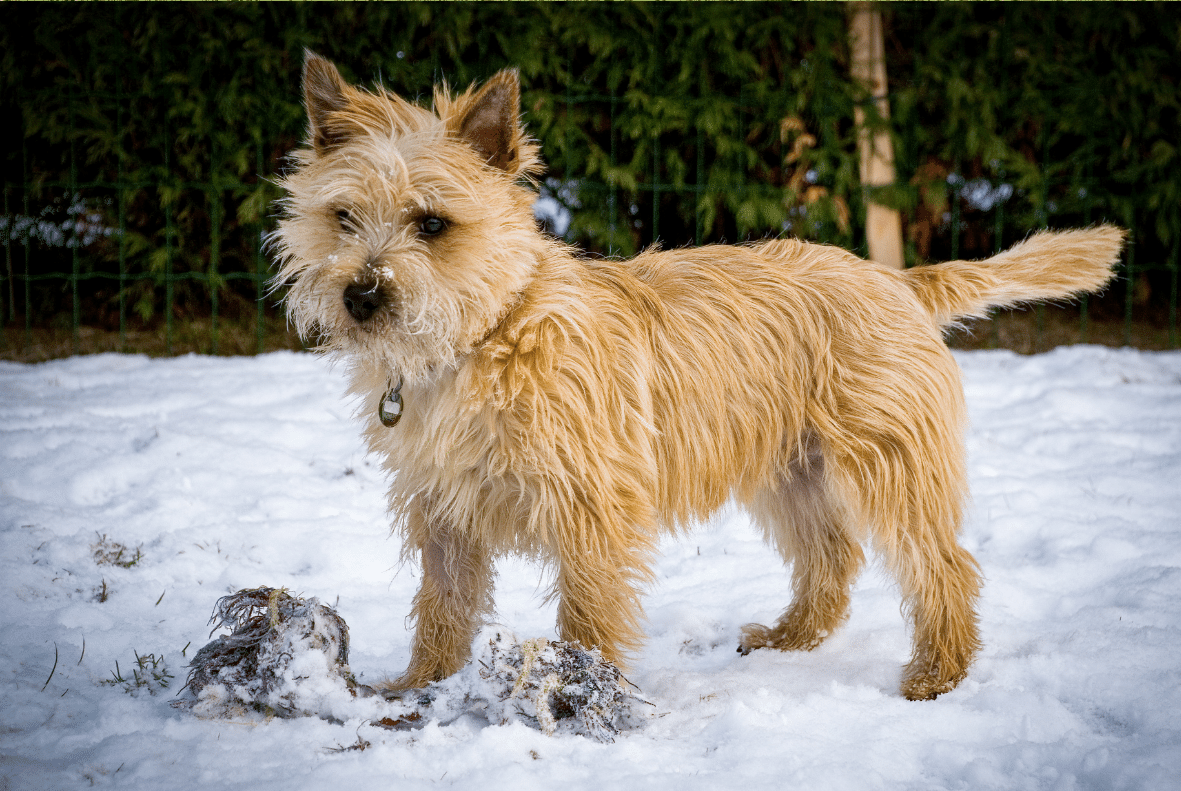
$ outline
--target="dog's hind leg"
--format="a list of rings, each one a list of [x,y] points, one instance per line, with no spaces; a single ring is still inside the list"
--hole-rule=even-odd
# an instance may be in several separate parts
[[[825,490],[823,457],[812,442],[803,458],[796,458],[776,484],[761,491],[747,504],[754,520],[763,530],[767,539],[792,566],[793,602],[772,627],[749,623],[743,627],[738,650],[744,654],[761,647],[789,650],[812,650],[841,625],[847,616],[850,588],[864,561],[863,551],[848,529],[847,518]]]
[[[493,565],[486,549],[468,535],[424,513],[420,507],[413,507],[409,515],[408,538],[421,552],[423,577],[420,588],[413,600],[411,615],[416,624],[409,667],[402,676],[385,686],[390,690],[418,688],[456,673],[469,660],[471,644],[482,618],[492,607]]]
[[[902,583],[906,607],[912,616],[914,627],[912,658],[903,672],[902,692],[909,700],[928,700],[952,689],[967,675],[968,668],[980,647],[975,607],[981,583],[979,569],[973,557],[953,540],[945,541],[940,533],[933,546],[920,547],[909,541],[890,561]]]
[[[964,678],[980,646],[975,606],[981,587],[981,576],[974,558],[958,544],[957,536],[966,489],[966,474],[961,453],[951,440],[953,410],[928,412],[925,427],[890,436],[885,433],[860,446],[858,455],[846,457],[840,473],[860,496],[866,519],[873,532],[873,543],[900,584],[904,608],[913,622],[913,654],[903,673],[901,691],[910,700],[928,700],[953,689]]]

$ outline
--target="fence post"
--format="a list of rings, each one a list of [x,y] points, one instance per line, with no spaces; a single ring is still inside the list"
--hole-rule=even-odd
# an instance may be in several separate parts
[[[617,231],[617,186],[615,172],[615,168],[617,164],[617,135],[616,124],[617,94],[616,89],[613,84],[610,90],[610,126],[609,133],[611,176],[609,182],[608,206],[609,214],[608,225],[609,229],[608,256],[614,256],[616,252],[615,244]]]
[[[9,309],[8,314],[8,319],[15,318],[15,301],[14,272],[12,262],[11,246],[14,222],[9,206],[10,185],[6,183],[4,187],[4,213],[6,226],[5,231],[5,245],[6,273]],[[4,332],[4,326],[7,322],[4,316],[3,306],[4,302],[2,293],[0,296],[0,333]]]
[[[172,323],[173,301],[172,244],[173,231],[172,214],[172,203],[170,198],[164,193],[165,227],[165,340],[166,354],[172,355],[173,328]],[[164,144],[165,166],[164,179],[171,182],[171,142],[166,119],[164,133]]]
[[[703,231],[702,222],[703,208],[702,204],[705,187],[702,180],[704,172],[704,148],[703,133],[700,125],[698,125],[696,137],[696,174],[695,197],[695,245],[700,246],[702,242]]]
[[[1039,212],[1041,229],[1045,230],[1049,228],[1049,202],[1048,198],[1050,163],[1049,140],[1050,136],[1047,127],[1049,122],[1047,117],[1040,132],[1042,145],[1041,167],[1042,173],[1042,186]],[[1044,302],[1039,302],[1035,307],[1035,322],[1036,332],[1034,341],[1033,352],[1039,351],[1045,336],[1046,308]]]
[[[72,349],[74,354],[78,354],[80,350],[79,328],[80,322],[80,295],[79,291],[80,265],[79,255],[80,241],[78,234],[78,219],[70,223],[72,232],[71,255],[72,266],[71,275],[72,319]],[[79,200],[76,152],[75,86],[71,85],[68,96],[69,108],[70,149],[69,192],[67,200],[67,218],[71,218],[71,213],[75,208],[75,199]]]
[[[1177,348],[1177,310],[1178,288],[1178,248],[1181,242],[1176,236],[1177,231],[1175,227],[1174,232],[1174,243],[1168,266],[1171,277],[1171,283],[1169,313],[1169,342],[1170,348]]]
[[[660,132],[658,127],[653,134],[653,160],[651,193],[652,191],[652,230],[651,243],[656,244],[659,240],[660,206],[660,183],[659,179],[661,150],[660,145]],[[658,92],[663,86],[661,71],[659,31],[663,20],[659,20],[657,29],[652,32],[652,43],[650,47],[653,73],[652,84],[652,94],[655,98]]]
[[[999,71],[1001,76],[1000,91],[1000,104],[1001,108],[1007,108],[1007,104],[1009,73],[1009,39],[1007,31],[1007,15],[1002,18],[1000,29],[998,52],[1000,60]],[[1004,208],[1005,200],[998,200],[995,218],[995,228],[994,253],[998,254],[1004,249]],[[988,310],[991,327],[990,336],[990,343],[992,348],[1000,347],[1000,337],[998,319],[999,313],[998,309],[993,308]],[[998,169],[997,177],[998,183],[1003,183],[1006,173],[1002,164]]]
[[[1135,244],[1134,215],[1130,209],[1128,226],[1129,230],[1127,242],[1125,249],[1127,254],[1126,267],[1127,277],[1126,281],[1124,337],[1123,341],[1125,346],[1131,346],[1134,295],[1135,287],[1135,275],[1136,271],[1134,261]]]
[[[210,181],[208,195],[209,202],[211,238],[210,243],[210,256],[208,265],[207,284],[210,292],[211,314],[211,354],[217,355],[219,347],[218,324],[218,270],[220,250],[221,210],[221,198],[217,176],[218,163],[215,131],[210,130]]]
[[[127,280],[126,253],[126,199],[127,185],[125,181],[123,166],[123,148],[124,134],[122,120],[122,103],[123,97],[121,72],[116,72],[116,131],[117,135],[116,152],[117,161],[116,180],[116,188],[118,192],[119,232],[119,289],[118,293],[119,315],[119,341],[118,350],[122,353],[126,353],[126,300]]]
[[[567,68],[564,97],[565,111],[564,139],[565,145],[565,158],[563,177],[565,185],[573,185],[575,181],[574,177],[573,154],[572,150],[571,133],[573,125],[573,99],[571,89],[571,85],[574,79],[574,71],[573,56],[572,51],[568,56],[566,63]],[[568,227],[565,236],[569,241],[572,227]],[[557,200],[559,207],[561,206],[561,201]]]
[[[954,163],[953,173],[948,177],[952,187],[951,196],[951,220],[952,224],[951,233],[951,260],[958,260],[959,258],[961,212],[960,205],[962,178],[960,174],[961,165],[958,155]]]
[[[24,332],[24,345],[27,349],[31,344],[31,249],[31,223],[25,231],[24,302],[25,325]],[[29,181],[30,183],[27,141],[22,139],[23,215],[31,218],[29,202]]]
[[[745,79],[739,87],[738,102],[738,119],[737,132],[740,145],[736,147],[737,153],[737,174],[738,182],[734,187],[739,197],[739,207],[744,202],[748,194],[747,180],[746,176],[747,162],[745,155],[746,133],[745,102],[746,84]],[[744,234],[744,229],[739,225],[736,214],[736,242],[742,240],[749,232],[748,228]]]
[[[264,287],[265,279],[265,267],[263,251],[263,245],[264,221],[260,213],[257,232],[254,236],[255,261],[256,303],[256,353],[260,354],[264,351],[265,341]],[[261,187],[261,181],[263,177],[263,162],[262,143],[260,138],[256,146],[256,173]]]
[[[1084,174],[1084,226],[1088,228],[1091,224],[1093,196],[1093,186],[1092,182],[1094,155],[1094,134],[1093,127],[1088,127],[1087,159]],[[1087,293],[1080,296],[1080,322],[1079,335],[1080,343],[1087,344],[1089,337],[1089,302]]]

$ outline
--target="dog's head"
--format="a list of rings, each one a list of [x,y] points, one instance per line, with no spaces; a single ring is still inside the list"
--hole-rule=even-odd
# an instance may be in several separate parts
[[[451,364],[486,336],[511,306],[536,268],[540,237],[531,211],[534,193],[520,183],[540,173],[538,147],[525,136],[519,121],[519,85],[516,71],[501,71],[481,87],[452,98],[444,86],[435,90],[433,110],[424,109],[380,88],[372,93],[345,84],[333,63],[307,52],[302,82],[310,130],[307,146],[293,154],[295,170],[282,179],[284,215],[273,238],[282,264],[275,283],[288,285],[287,310],[301,336],[318,336],[324,346],[371,370],[396,371],[411,380]]]

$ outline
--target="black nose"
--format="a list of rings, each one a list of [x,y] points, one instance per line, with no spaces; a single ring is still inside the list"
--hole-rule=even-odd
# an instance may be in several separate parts
[[[375,280],[365,279],[354,283],[346,287],[343,293],[343,300],[346,308],[352,317],[359,323],[364,323],[384,304],[384,297],[378,284]]]

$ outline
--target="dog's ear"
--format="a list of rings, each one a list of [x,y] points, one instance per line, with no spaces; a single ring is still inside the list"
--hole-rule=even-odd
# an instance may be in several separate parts
[[[309,50],[305,50],[305,60],[303,70],[303,89],[306,109],[308,114],[310,138],[317,153],[323,153],[345,142],[345,135],[337,129],[332,129],[328,120],[331,113],[344,109],[348,103],[345,93],[345,82],[333,63]]]
[[[521,149],[523,136],[519,121],[520,91],[517,69],[506,69],[497,73],[473,96],[461,105],[456,116],[448,121],[451,131],[474,148],[478,156],[488,164],[514,175],[521,169]]]

